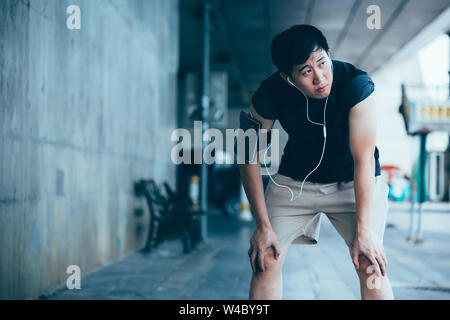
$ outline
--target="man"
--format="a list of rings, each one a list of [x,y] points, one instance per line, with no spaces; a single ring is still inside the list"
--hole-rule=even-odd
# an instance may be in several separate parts
[[[249,256],[253,272],[249,297],[253,299],[282,299],[282,263],[291,244],[315,244],[318,240],[321,217],[326,215],[348,246],[352,260],[360,280],[361,299],[393,299],[393,293],[386,274],[387,260],[382,243],[388,207],[387,201],[388,187],[380,178],[379,152],[375,145],[376,133],[376,114],[372,96],[374,85],[367,73],[346,62],[331,60],[327,40],[316,27],[305,25],[296,25],[276,36],[271,43],[272,61],[279,70],[262,82],[252,98],[251,115],[262,124],[261,128],[270,130],[275,120],[279,121],[289,137],[278,172],[268,184],[264,194],[260,170],[260,160],[258,156],[256,163],[240,165],[241,180],[254,213],[257,226],[250,241]]]

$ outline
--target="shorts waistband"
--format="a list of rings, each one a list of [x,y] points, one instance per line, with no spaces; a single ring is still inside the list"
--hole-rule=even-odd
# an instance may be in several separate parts
[[[278,184],[278,181],[283,181],[284,183],[297,185],[298,183],[302,184],[303,180],[298,180],[288,176],[278,173],[272,176],[272,177]],[[330,186],[339,184],[339,182],[323,183],[317,182],[313,182],[306,180],[304,183],[304,187],[306,186],[315,187]],[[345,182],[341,182],[341,184],[345,184]]]
[[[303,185],[303,190],[319,190],[326,193],[331,192],[338,190],[344,189],[353,188],[354,184],[354,180],[350,180],[352,181],[345,182],[319,183],[315,182],[305,181]],[[300,189],[301,185],[303,181],[294,179],[288,176],[281,174],[277,173],[272,177],[275,182],[282,185],[285,185],[291,188],[296,188]],[[380,182],[381,176],[375,176],[375,183],[377,186]]]

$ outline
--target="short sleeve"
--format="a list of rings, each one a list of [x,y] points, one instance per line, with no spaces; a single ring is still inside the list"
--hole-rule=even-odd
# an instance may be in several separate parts
[[[252,102],[253,106],[259,115],[266,119],[275,120],[278,118],[278,114],[276,106],[274,103],[270,89],[266,83],[262,82],[252,97]]]
[[[366,74],[362,74],[364,75],[359,75],[352,79],[349,84],[346,91],[345,99],[346,103],[345,103],[348,108],[351,108],[368,97],[374,90],[375,86],[371,78]]]

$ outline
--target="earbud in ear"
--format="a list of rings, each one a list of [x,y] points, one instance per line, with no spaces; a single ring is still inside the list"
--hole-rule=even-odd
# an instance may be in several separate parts
[[[287,81],[292,85],[294,85],[290,78],[291,77],[287,77]]]

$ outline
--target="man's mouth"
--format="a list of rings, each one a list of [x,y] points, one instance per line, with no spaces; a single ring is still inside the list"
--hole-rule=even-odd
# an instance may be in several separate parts
[[[320,87],[316,90],[319,92],[324,92],[326,90],[327,86],[327,85]]]

